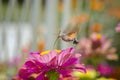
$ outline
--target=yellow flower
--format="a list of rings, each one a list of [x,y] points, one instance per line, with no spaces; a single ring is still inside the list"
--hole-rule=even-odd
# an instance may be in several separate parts
[[[87,70],[87,72],[88,73],[84,74],[80,72],[75,71],[77,72],[73,72],[74,76],[77,77],[87,79],[93,79],[97,76],[97,72],[94,70]]]
[[[102,77],[98,79],[96,80],[115,80],[117,79],[109,78]]]

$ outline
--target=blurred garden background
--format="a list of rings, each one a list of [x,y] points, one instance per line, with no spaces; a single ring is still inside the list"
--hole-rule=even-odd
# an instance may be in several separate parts
[[[55,49],[64,49],[70,47],[74,47],[79,51],[81,52],[82,56],[82,60],[86,67],[90,67],[88,69],[88,73],[86,74],[76,73],[72,73],[76,76],[80,78],[80,80],[120,80],[120,46],[120,0],[0,0],[0,80],[15,80],[17,79],[13,79],[17,74],[18,70],[25,60],[26,58],[29,54],[28,53],[32,51],[37,51],[41,52],[45,50],[49,50],[54,48],[55,46]],[[65,42],[64,40],[58,39],[54,47],[54,45],[55,41],[58,36],[60,31],[64,31],[67,27],[69,31],[69,28],[74,25],[72,24],[76,24],[78,25],[80,30],[79,31],[75,36],[76,36],[79,42],[77,45],[73,44],[70,42]]]

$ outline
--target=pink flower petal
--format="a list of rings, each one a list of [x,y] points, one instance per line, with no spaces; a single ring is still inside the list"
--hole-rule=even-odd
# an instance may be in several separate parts
[[[45,78],[45,73],[40,73],[42,74],[39,74],[35,80],[49,80]]]
[[[62,67],[66,67],[74,65],[78,59],[76,58],[70,58],[70,59],[66,61],[68,62],[65,62],[62,66]]]
[[[86,70],[84,65],[79,63],[77,63],[74,67],[73,69],[77,71],[79,71],[85,73],[86,73]]]

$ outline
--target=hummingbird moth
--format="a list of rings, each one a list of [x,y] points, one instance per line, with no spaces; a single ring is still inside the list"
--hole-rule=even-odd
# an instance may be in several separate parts
[[[77,37],[76,37],[79,31],[79,27],[78,24],[70,24],[65,28],[67,29],[63,30],[64,31],[60,33],[58,37],[59,38],[63,40],[63,41],[70,42],[71,42],[72,40],[73,44],[77,44],[78,42]]]
[[[72,42],[74,44],[78,44],[79,43],[77,39],[77,35],[79,31],[79,27],[78,24],[68,24],[66,28],[62,31],[59,31],[59,34],[56,40],[55,41],[54,46],[56,42],[59,38],[60,39],[66,42]]]

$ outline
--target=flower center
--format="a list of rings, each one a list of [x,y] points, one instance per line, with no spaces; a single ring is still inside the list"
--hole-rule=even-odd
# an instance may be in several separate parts
[[[97,39],[101,39],[101,34],[97,34]]]
[[[58,80],[59,76],[59,73],[54,70],[49,70],[51,71],[47,72],[46,77],[50,79],[48,80]]]
[[[48,50],[46,51],[45,51],[39,54],[43,55],[47,54],[52,50]],[[54,50],[58,53],[60,53],[60,50]]]

